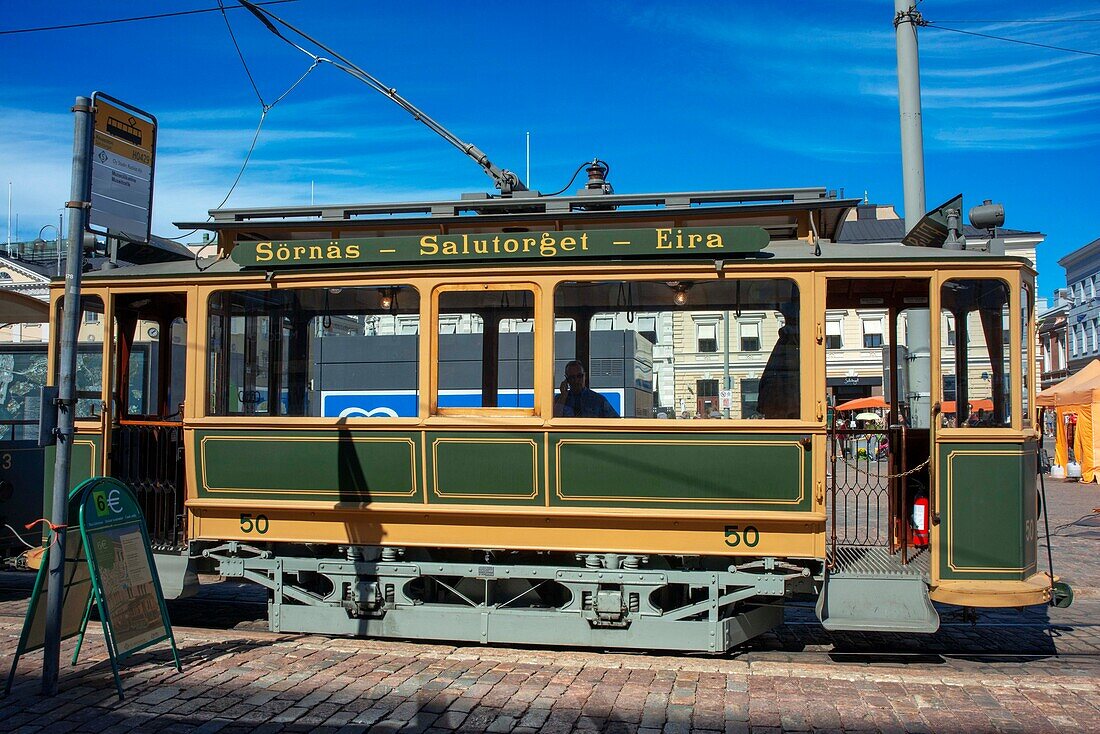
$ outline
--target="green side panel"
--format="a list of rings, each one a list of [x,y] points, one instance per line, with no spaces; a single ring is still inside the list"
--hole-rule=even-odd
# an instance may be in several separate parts
[[[460,432],[427,433],[426,447],[430,503],[536,505],[544,504],[543,433]]]
[[[1024,451],[1021,480],[1025,521],[1025,530],[1023,564],[1025,568],[1030,568],[1032,573],[1037,572],[1039,523],[1038,464],[1038,447],[1036,441],[1029,441],[1024,443]]]
[[[1021,580],[1035,573],[1037,544],[1036,447],[1034,441],[1017,444],[1004,443],[976,444],[940,444],[939,497],[940,505],[940,576],[944,579],[976,579]]]
[[[196,431],[196,472],[199,496],[206,498],[264,499],[284,501],[383,502],[423,502],[421,435],[411,432],[318,429],[314,431],[219,430]]]
[[[71,465],[69,483],[70,491],[87,479],[102,474],[103,436],[96,434],[76,434],[71,455]],[[44,448],[43,491],[43,517],[50,517],[52,510],[52,492],[55,473],[56,446],[48,446]],[[70,518],[72,525],[76,523],[76,518]]]
[[[812,507],[812,459],[810,449],[799,443],[804,434],[753,434],[615,433],[592,433],[552,434],[550,449],[550,503],[561,506],[588,506],[599,505],[709,509],[809,511]]]

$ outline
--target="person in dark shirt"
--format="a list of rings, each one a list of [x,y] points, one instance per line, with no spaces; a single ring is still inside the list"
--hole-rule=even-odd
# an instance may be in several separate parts
[[[565,368],[565,378],[559,386],[559,393],[554,400],[554,417],[609,418],[618,418],[618,414],[605,397],[588,388],[585,383],[585,369],[579,361],[569,361]]]

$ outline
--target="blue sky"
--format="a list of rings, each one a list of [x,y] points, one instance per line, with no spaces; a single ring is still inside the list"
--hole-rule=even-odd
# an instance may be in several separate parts
[[[582,161],[598,156],[612,164],[611,179],[618,192],[824,186],[882,203],[902,204],[892,0],[766,3],[728,2],[370,3],[347,0],[300,0],[270,9],[324,41],[404,95],[500,165],[525,174],[525,131],[532,132],[532,188],[555,192]],[[210,14],[84,29],[0,36],[0,182],[12,182],[20,236],[31,239],[43,224],[53,223],[69,192],[73,97],[99,89],[155,113],[160,123],[153,231],[176,237],[173,221],[203,219],[225,196],[252,138],[261,109],[218,13]],[[920,32],[928,207],[962,191],[967,208],[987,198],[1005,203],[1008,227],[1047,233],[1040,251],[1040,292],[1046,296],[1065,281],[1056,259],[1100,235],[1092,187],[1100,161],[1100,58],[1003,43],[928,28]],[[418,199],[492,190],[481,169],[390,102],[332,67],[321,66],[271,110],[248,168],[227,207],[309,203],[312,181],[318,203]],[[0,30],[216,6],[216,0],[21,3],[0,0]],[[309,60],[271,35],[245,11],[227,13],[262,95],[270,103],[309,67]],[[919,9],[931,21],[1034,19],[1100,20],[1100,4],[1091,0],[1035,2],[924,0]],[[991,23],[953,25],[963,29],[1100,52],[1100,21],[1030,25]]]

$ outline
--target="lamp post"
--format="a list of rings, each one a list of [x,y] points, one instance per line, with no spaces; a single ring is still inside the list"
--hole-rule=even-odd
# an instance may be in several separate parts
[[[55,237],[56,275],[60,275],[61,271],[61,256],[60,241],[62,226],[63,215],[59,215],[59,225],[47,224],[41,227],[37,237],[32,244],[34,247],[45,246],[46,241],[41,237],[46,228],[55,228]]]

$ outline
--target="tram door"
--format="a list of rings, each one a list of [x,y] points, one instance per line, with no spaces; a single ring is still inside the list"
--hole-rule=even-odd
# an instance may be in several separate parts
[[[930,443],[930,363],[929,278],[839,278],[827,280],[824,326],[821,332],[825,354],[825,392],[829,409],[829,505],[831,557],[835,565],[902,566],[917,558],[928,564],[926,535],[919,534],[914,524],[914,510],[928,494]]]
[[[114,301],[114,357],[112,366],[110,472],[134,491],[145,516],[151,541],[156,548],[163,550],[179,548],[185,544],[183,425],[187,333],[185,293],[146,293],[117,295]]]

